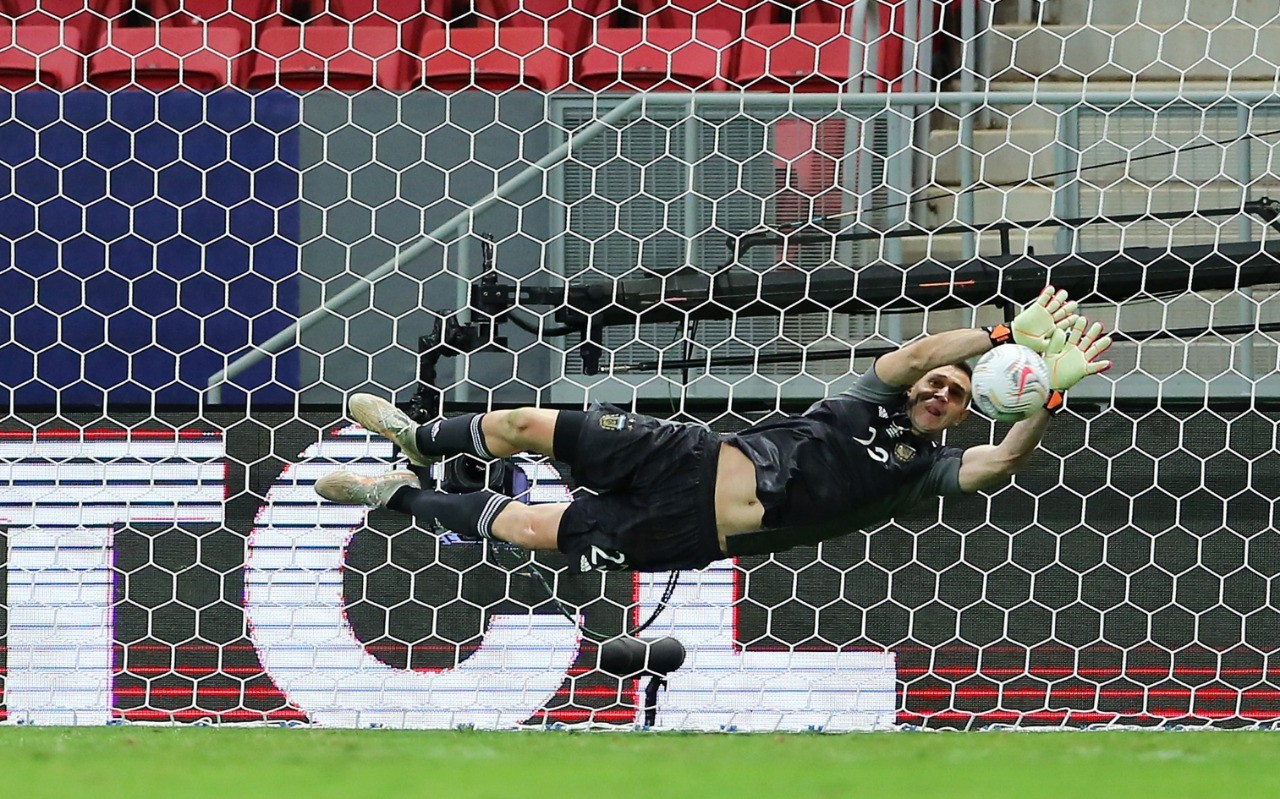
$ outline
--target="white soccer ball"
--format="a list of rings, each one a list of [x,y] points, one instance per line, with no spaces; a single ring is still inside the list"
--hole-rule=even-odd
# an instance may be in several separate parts
[[[1028,347],[1014,344],[1006,344],[994,348],[983,356],[974,368],[972,382],[974,403],[982,413],[998,421],[1015,422],[1026,418],[1045,404],[1051,391],[1048,369],[1042,357]]]

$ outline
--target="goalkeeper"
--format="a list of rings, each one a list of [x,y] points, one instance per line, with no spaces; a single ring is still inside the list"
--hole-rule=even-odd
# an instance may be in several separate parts
[[[880,357],[849,391],[814,404],[805,413],[755,425],[734,434],[719,434],[700,424],[662,421],[597,403],[585,412],[524,408],[454,417],[419,426],[389,402],[365,393],[351,396],[348,409],[357,423],[394,441],[416,466],[424,467],[445,456],[463,453],[487,459],[531,451],[569,463],[577,483],[599,493],[570,503],[528,505],[489,490],[452,495],[421,487],[414,471],[396,471],[370,478],[341,470],[321,477],[314,488],[323,498],[340,503],[384,507],[408,514],[436,532],[452,531],[465,538],[502,540],[530,550],[561,550],[580,571],[624,569],[655,571],[700,568],[725,557],[773,552],[816,542],[882,522],[932,496],[972,493],[1000,484],[1029,461],[1064,393],[1086,376],[1106,370],[1111,362],[1099,359],[1112,341],[1076,313],[1076,304],[1050,286],[1008,325],[951,331],[929,336]],[[940,446],[940,434],[968,417],[972,371],[964,362],[1012,340],[1045,356],[1053,390],[1044,408],[1014,425],[1000,443],[960,449]]]

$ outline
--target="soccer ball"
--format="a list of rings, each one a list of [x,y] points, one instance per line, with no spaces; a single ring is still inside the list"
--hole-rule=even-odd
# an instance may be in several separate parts
[[[1046,403],[1051,390],[1048,369],[1042,357],[1029,348],[1021,345],[1007,344],[992,349],[979,360],[972,374],[973,402],[983,414],[1001,422],[1015,422],[1026,418]]]

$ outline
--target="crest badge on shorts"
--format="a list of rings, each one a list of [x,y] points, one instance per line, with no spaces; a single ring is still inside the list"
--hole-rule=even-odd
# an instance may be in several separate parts
[[[602,429],[610,431],[620,431],[628,429],[630,425],[630,418],[625,414],[608,414],[600,417],[599,424]]]

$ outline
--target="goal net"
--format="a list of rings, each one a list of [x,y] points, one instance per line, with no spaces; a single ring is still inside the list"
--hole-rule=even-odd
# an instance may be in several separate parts
[[[19,724],[258,723],[434,728],[587,726],[740,731],[1099,725],[1271,726],[1280,716],[1274,664],[1280,612],[1271,596],[1280,561],[1275,502],[1280,385],[1275,143],[1280,140],[1275,13],[1249,2],[886,0],[823,3],[492,1],[457,14],[443,3],[98,2],[68,5],[34,0],[0,6],[0,236],[0,393],[10,411],[0,424],[0,721]],[[321,503],[312,485],[336,467],[379,474],[400,456],[344,417],[343,400],[357,390],[391,397],[423,417],[528,405],[575,409],[594,399],[727,432],[803,409],[850,386],[879,353],[941,330],[1000,322],[1048,283],[1067,288],[1118,337],[1112,370],[1074,389],[1030,467],[997,491],[927,504],[898,519],[805,549],[727,560],[684,574],[573,573],[563,557],[435,535],[390,512]],[[493,464],[447,462],[439,476],[457,490],[489,482],[536,504],[581,496],[563,463],[522,456]],[[999,440],[1007,428],[974,415],[945,439],[960,448]],[[665,667],[630,656],[632,639],[684,655]]]

